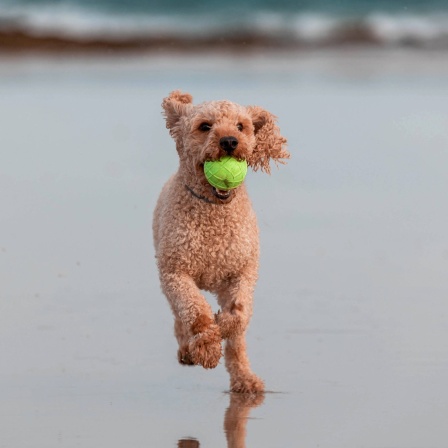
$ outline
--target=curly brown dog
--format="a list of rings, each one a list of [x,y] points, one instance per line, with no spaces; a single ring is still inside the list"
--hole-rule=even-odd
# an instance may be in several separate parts
[[[162,289],[168,300],[175,317],[175,334],[179,345],[178,360],[182,365],[201,365],[205,368],[215,368],[222,355],[221,340],[225,339],[225,363],[230,376],[230,388],[232,392],[250,393],[263,392],[265,383],[251,371],[246,351],[245,334],[252,312],[253,293],[257,277],[259,253],[258,225],[244,183],[229,191],[217,190],[208,183],[204,174],[204,161],[220,159],[224,154],[245,160],[252,169],[270,172],[270,159],[281,162],[290,156],[285,147],[286,139],[281,136],[273,115],[260,107],[254,106],[245,107],[228,101],[216,101],[193,105],[191,94],[175,91],[162,101],[166,125],[175,141],[180,163],[178,171],[164,186],[154,211],[153,230],[156,255]],[[206,290],[216,294],[221,310],[215,315],[200,290]]]

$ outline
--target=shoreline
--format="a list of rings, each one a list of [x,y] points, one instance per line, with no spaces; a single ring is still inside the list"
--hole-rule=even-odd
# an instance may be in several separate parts
[[[339,33],[317,41],[308,41],[297,37],[285,36],[275,36],[258,32],[247,31],[226,35],[217,33],[203,36],[189,36],[138,34],[131,36],[108,35],[100,36],[74,36],[48,32],[34,33],[21,28],[0,29],[0,55],[57,54],[77,54],[82,55],[95,54],[154,54],[172,52],[193,53],[211,51],[241,54],[262,51],[285,51],[300,52],[351,48],[367,50],[372,49],[380,49],[389,50],[406,49],[424,51],[448,51],[448,45],[430,45],[412,40],[408,40],[395,43],[385,42],[363,28],[351,27]]]

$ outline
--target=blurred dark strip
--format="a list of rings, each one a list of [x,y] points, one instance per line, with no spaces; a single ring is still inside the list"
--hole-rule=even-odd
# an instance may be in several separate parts
[[[428,48],[428,44],[416,39],[408,39],[393,43],[385,42],[379,38],[367,28],[355,23],[351,26],[345,26],[326,37],[312,41],[301,39],[296,36],[278,36],[258,31],[243,31],[226,35],[220,34],[211,34],[180,37],[171,35],[139,35],[122,37],[114,35],[96,37],[61,35],[49,32],[33,33],[23,29],[17,28],[0,29],[0,54],[67,53],[105,53],[109,54],[134,53],[186,52],[212,51],[245,52],[264,50],[307,50],[346,46],[355,47],[397,47]],[[448,48],[446,40],[443,45],[437,44],[437,48]]]
[[[62,36],[49,33],[36,35],[22,30],[0,30],[0,53],[94,53],[115,52],[119,53],[130,52],[190,51],[215,50],[223,50],[237,52],[264,49],[297,49],[316,48],[345,45],[381,45],[380,41],[365,30],[353,28],[348,29],[336,36],[316,42],[308,42],[295,38],[276,37],[255,32],[243,32],[238,34],[226,35],[191,36],[181,38],[177,36],[159,36],[109,37],[78,38],[70,36]]]

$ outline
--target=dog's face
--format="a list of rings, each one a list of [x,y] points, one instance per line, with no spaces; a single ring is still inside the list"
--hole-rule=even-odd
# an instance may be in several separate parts
[[[195,164],[202,164],[207,160],[216,160],[227,154],[238,159],[249,159],[255,145],[254,127],[250,116],[245,108],[236,104],[226,101],[217,101],[215,102],[205,103],[192,107],[187,119],[184,124],[183,141],[183,147],[187,152],[187,156],[193,160]]]
[[[289,158],[289,154],[284,147],[286,139],[281,136],[274,116],[267,111],[257,106],[246,107],[227,101],[216,101],[193,105],[191,95],[175,91],[165,98],[162,105],[166,119],[167,127],[176,142],[176,146],[181,162],[190,175],[206,183],[203,168],[205,161],[217,160],[226,155],[230,155],[238,159],[244,159],[255,171],[260,168],[264,171],[270,172],[269,163],[271,159],[277,162],[283,163],[283,159]],[[215,190],[214,194],[220,199],[226,200],[230,193]]]

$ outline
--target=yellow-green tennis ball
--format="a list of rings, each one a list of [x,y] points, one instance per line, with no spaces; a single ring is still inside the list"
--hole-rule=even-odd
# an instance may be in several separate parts
[[[230,156],[225,156],[216,161],[206,161],[204,165],[204,171],[206,179],[211,185],[220,190],[229,190],[238,187],[243,182],[247,172],[247,162],[244,160],[238,160]]]

